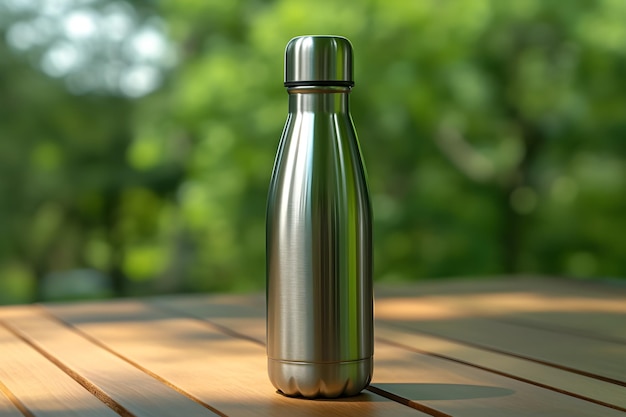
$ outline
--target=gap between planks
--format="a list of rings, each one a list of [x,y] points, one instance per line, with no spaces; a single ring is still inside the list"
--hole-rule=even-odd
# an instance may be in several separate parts
[[[0,381],[0,415],[7,417],[35,417],[15,395]]]

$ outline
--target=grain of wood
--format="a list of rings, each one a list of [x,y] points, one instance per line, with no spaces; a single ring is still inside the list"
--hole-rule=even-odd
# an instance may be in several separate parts
[[[227,415],[240,416],[296,415],[301,416],[389,416],[424,415],[411,408],[367,391],[356,397],[332,400],[308,400],[288,398],[278,394],[268,380],[265,349],[257,343],[215,330],[198,320],[173,316],[167,312],[156,310],[144,304],[131,302],[121,302],[113,304],[96,304],[72,306],[48,306],[51,313],[76,327],[136,365],[212,406]]]
[[[1,348],[0,363],[0,380],[21,402],[34,416],[41,417],[75,416],[96,417],[119,416],[95,397],[68,375],[22,340],[18,338],[4,327],[0,326],[0,344]]]
[[[183,415],[215,415],[210,410],[175,391],[107,351],[101,348],[66,326],[43,314],[40,309],[33,307],[13,307],[0,309],[0,317],[9,328],[20,335],[32,346],[84,386],[94,395],[122,415],[149,416],[168,416],[177,417]],[[150,352],[150,347],[144,343],[143,348]]]

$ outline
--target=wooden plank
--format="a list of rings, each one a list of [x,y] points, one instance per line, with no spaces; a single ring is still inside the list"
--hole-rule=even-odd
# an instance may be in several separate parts
[[[544,363],[622,385],[626,385],[626,345],[606,340],[597,340],[573,334],[556,333],[549,329],[533,328],[494,320],[490,317],[484,317],[480,314],[473,314],[454,305],[439,300],[405,297],[378,299],[376,305],[376,317],[384,322],[394,323],[408,329],[437,336],[483,348],[510,354]]]
[[[32,415],[45,417],[72,416],[119,416],[115,412],[91,394],[73,379],[26,343],[18,338],[4,327],[0,326],[0,379],[6,387],[24,406]]]
[[[378,323],[376,327],[376,337],[387,343],[393,343],[410,349],[444,358],[448,358],[496,373],[580,398],[595,403],[626,411],[626,397],[624,388],[614,384],[565,371],[557,368],[550,367],[508,355],[484,350],[438,338],[408,332]]]
[[[479,369],[428,355],[424,355],[381,343],[376,343],[376,367],[371,389],[375,391],[380,389],[405,399],[418,407],[431,410],[431,415],[438,416],[471,417],[515,417],[520,416],[583,417],[613,417],[624,416],[623,412],[535,386]]]
[[[552,390],[547,390],[535,384],[529,384],[517,379],[490,372],[452,360],[448,360],[431,355],[421,354],[377,340],[375,352],[375,372],[371,390],[390,397],[435,416],[514,416],[518,415],[585,416],[612,416],[623,415],[620,411]],[[264,340],[264,320],[261,308],[249,307],[258,301],[250,303],[241,302],[242,310],[236,309],[235,317],[229,317],[212,296],[203,298],[196,298],[192,303],[183,298],[172,298],[158,302],[167,306],[221,325],[229,325],[232,332],[245,334],[256,339]],[[487,353],[486,361],[495,358],[493,354],[476,349],[473,353]],[[441,344],[432,347],[434,351],[446,353]],[[516,365],[525,367],[528,362],[517,358]],[[543,365],[530,363],[540,372]],[[376,334],[382,330],[377,325]],[[516,359],[503,355],[505,359]]]
[[[626,343],[626,298],[626,291],[621,287],[596,284],[592,285],[570,280],[509,279],[496,281],[488,280],[472,280],[433,282],[396,286],[377,286],[378,299],[391,298],[419,298],[420,302],[436,304],[447,309],[449,314],[455,314],[461,316],[478,316],[540,328],[545,328],[551,331]]]
[[[295,415],[302,416],[386,416],[423,415],[416,410],[367,391],[356,397],[332,400],[308,400],[289,398],[279,395],[269,382],[266,371],[267,364],[264,346],[245,338],[232,337],[232,333],[219,331],[206,323],[184,317],[175,317],[168,312],[160,311],[137,302],[118,302],[113,304],[59,305],[47,307],[51,313],[74,326],[130,362],[227,415],[240,416]],[[233,315],[243,315],[238,309],[229,309]],[[252,325],[264,329],[264,320]],[[222,306],[220,312],[228,310]],[[253,327],[245,324],[246,329]]]
[[[177,417],[181,415],[216,415],[212,411],[165,385],[109,352],[101,348],[65,325],[46,315],[34,307],[12,307],[0,309],[0,318],[11,331],[19,334],[21,338],[101,400],[118,413],[124,416],[168,416]],[[149,345],[144,344],[143,348],[150,352]]]

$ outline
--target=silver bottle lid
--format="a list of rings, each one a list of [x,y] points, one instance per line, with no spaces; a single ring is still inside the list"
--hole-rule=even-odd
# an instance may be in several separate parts
[[[286,47],[285,54],[285,76],[284,83],[285,87],[304,86],[345,86],[350,87],[354,86],[353,73],[353,60],[352,45],[348,39],[338,36],[300,36],[290,40]]]

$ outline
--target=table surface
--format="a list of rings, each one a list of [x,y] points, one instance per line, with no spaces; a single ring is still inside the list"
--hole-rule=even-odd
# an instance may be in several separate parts
[[[283,397],[272,387],[266,375],[264,299],[262,295],[192,295],[91,302],[0,307],[0,416],[266,416],[507,416],[626,416],[626,286],[551,279],[506,278],[498,279],[430,281],[396,286],[376,286],[375,366],[372,384],[359,396],[330,400],[310,400]]]

